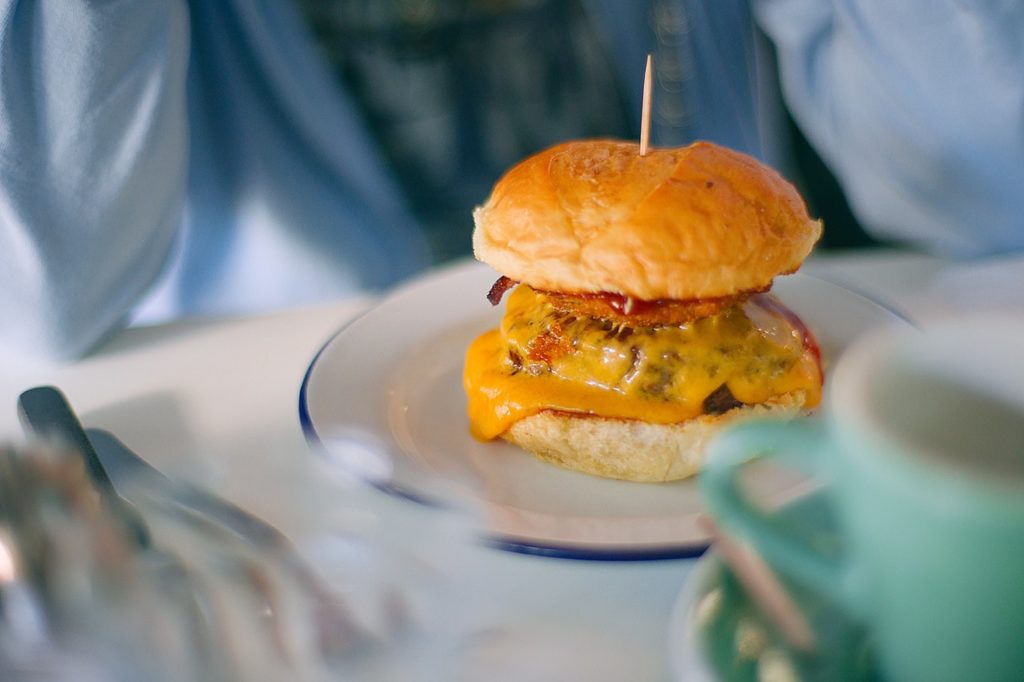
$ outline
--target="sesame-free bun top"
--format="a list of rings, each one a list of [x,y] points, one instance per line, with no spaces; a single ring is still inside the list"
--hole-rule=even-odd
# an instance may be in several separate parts
[[[474,252],[477,257],[505,276],[544,290],[575,293],[610,292],[646,300],[712,298],[768,288],[775,276],[796,271],[822,233],[820,221],[812,220],[795,188],[772,169],[749,156],[704,141],[676,149],[651,149],[641,158],[637,144],[604,139],[561,143],[515,165],[497,182],[487,203],[475,210]]]

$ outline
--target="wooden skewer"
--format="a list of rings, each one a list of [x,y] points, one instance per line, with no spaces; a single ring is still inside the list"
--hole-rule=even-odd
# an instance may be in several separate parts
[[[641,121],[640,144],[639,156],[644,156],[647,154],[650,134],[650,114],[652,94],[652,56],[648,53],[646,62],[643,91]]]

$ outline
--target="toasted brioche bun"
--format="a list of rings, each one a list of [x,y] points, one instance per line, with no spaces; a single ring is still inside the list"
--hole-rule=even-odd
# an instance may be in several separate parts
[[[687,478],[697,473],[701,466],[707,443],[723,426],[748,419],[766,417],[785,419],[803,414],[804,394],[795,392],[770,403],[738,407],[718,415],[703,415],[678,424],[663,425],[638,421],[579,415],[564,412],[544,411],[518,421],[502,437],[546,461],[567,469],[613,479],[643,482],[663,482]]]
[[[571,293],[610,292],[646,300],[710,298],[767,289],[775,276],[796,271],[821,234],[821,222],[811,219],[797,191],[775,171],[743,154],[702,141],[679,149],[652,149],[642,158],[635,143],[593,139],[559,144],[519,163],[497,182],[488,201],[474,211],[475,227],[473,242],[475,255],[503,275],[541,289]]]

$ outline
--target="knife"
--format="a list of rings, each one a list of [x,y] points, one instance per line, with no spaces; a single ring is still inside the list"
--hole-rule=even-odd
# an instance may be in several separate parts
[[[88,474],[110,513],[123,524],[130,537],[143,549],[152,548],[152,537],[148,526],[134,506],[117,491],[90,440],[63,393],[57,388],[50,386],[41,386],[24,391],[18,398],[18,413],[23,427],[28,435],[62,444],[75,449],[82,457]]]
[[[152,541],[148,527],[130,500],[131,493],[144,491],[191,513],[213,520],[247,542],[264,549],[278,549],[289,543],[281,533],[264,522],[232,504],[197,487],[169,478],[132,451],[111,433],[98,429],[85,430],[63,393],[53,386],[43,386],[25,390],[18,399],[19,416],[26,431],[31,435],[67,445],[81,453],[88,474],[111,511],[125,522],[142,546],[149,547]]]
[[[183,511],[215,523],[257,549],[288,552],[292,545],[285,535],[261,519],[226,500],[197,486],[166,476],[129,448],[109,431],[90,427],[83,432],[92,445],[99,461],[107,473],[114,489],[130,496],[133,490],[149,493]]]

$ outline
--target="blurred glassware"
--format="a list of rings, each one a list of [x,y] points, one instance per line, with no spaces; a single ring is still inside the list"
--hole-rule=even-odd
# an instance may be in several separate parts
[[[196,532],[210,537],[216,542],[238,542],[256,555],[238,563],[256,591],[269,599],[269,585],[259,560],[276,562],[302,592],[313,615],[313,632],[319,652],[328,658],[342,655],[369,644],[374,634],[354,622],[348,606],[308,563],[284,534],[263,520],[223,499],[187,482],[168,478],[133,452],[109,432],[90,428],[85,434],[117,495],[128,501],[142,499]],[[389,624],[392,630],[399,626],[401,607],[396,594],[392,593],[395,604],[390,610],[394,617]]]
[[[411,508],[385,496],[380,510],[371,498],[382,494],[361,478],[338,474],[328,462],[313,459],[302,495],[289,494],[304,510],[304,532],[295,535],[294,556],[245,541],[225,525],[183,509],[166,495],[140,486],[130,497],[144,521],[153,543],[144,546],[94,487],[77,452],[39,442],[25,447],[0,447],[0,680],[272,680],[385,679],[426,680],[447,679],[459,646],[457,585],[451,580],[468,528],[460,512]],[[324,634],[338,623],[325,623],[324,599],[351,616],[343,629],[354,645],[333,649],[322,647]]]
[[[175,555],[156,550],[141,552],[119,522],[101,504],[77,454],[39,444],[26,449],[0,448],[0,565],[0,679],[9,680],[165,680],[218,679],[218,654],[204,634],[208,625],[193,576]]]
[[[307,460],[311,479],[319,483],[309,489],[325,497],[307,497],[305,507],[316,513],[303,524],[310,531],[307,537],[298,541],[299,547],[332,585],[347,586],[343,594],[356,611],[363,626],[391,633],[390,645],[366,656],[359,666],[346,669],[355,679],[446,680],[465,679],[461,666],[478,633],[473,631],[474,611],[478,605],[478,580],[472,579],[472,565],[482,550],[480,510],[467,494],[467,485],[457,477],[423,471],[424,483],[440,493],[436,499],[410,498],[388,485],[395,457],[389,446],[373,435],[355,426],[333,429],[323,438],[315,456]],[[402,621],[402,628],[395,629],[396,605]]]

